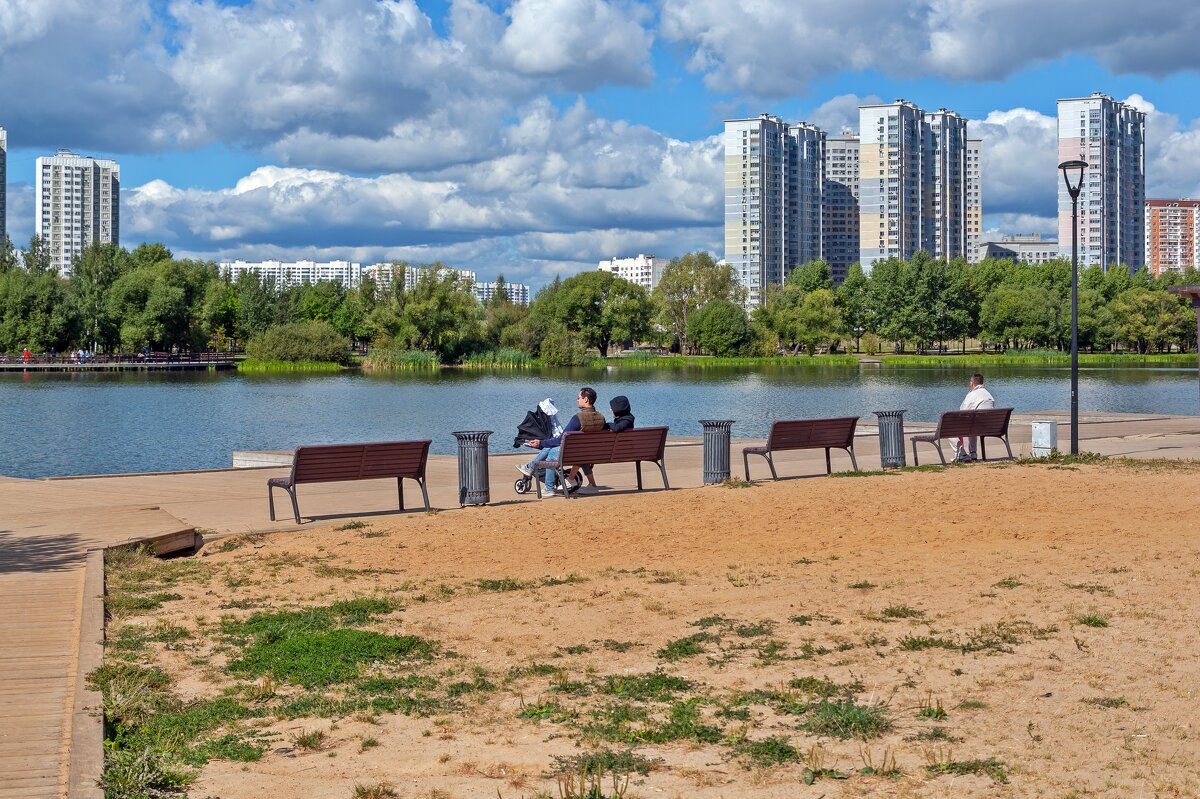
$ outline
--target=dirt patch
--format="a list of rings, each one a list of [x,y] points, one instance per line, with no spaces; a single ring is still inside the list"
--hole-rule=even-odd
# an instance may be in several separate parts
[[[603,796],[615,793],[611,776],[630,781],[625,796],[708,797],[928,796],[1113,797],[1200,796],[1200,754],[1194,712],[1200,678],[1194,593],[1200,537],[1194,515],[1197,469],[1144,466],[984,466],[864,478],[792,480],[740,489],[718,487],[473,509],[214,542],[168,587],[146,579],[132,593],[159,598],[150,609],[129,601],[112,625],[110,655],[164,670],[181,706],[227,697],[243,708],[204,733],[211,742],[233,733],[264,751],[259,760],[213,759],[201,768],[191,795],[269,799],[386,795],[382,782],[400,797],[559,796],[555,771],[604,761]]]

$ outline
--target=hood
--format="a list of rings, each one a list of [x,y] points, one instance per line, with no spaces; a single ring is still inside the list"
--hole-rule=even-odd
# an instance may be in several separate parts
[[[551,398],[546,398],[539,403],[538,406],[547,416],[555,416],[558,412],[558,410]]]
[[[621,416],[630,415],[631,411],[630,404],[627,397],[622,395],[611,398],[610,407],[613,413],[614,417]]]

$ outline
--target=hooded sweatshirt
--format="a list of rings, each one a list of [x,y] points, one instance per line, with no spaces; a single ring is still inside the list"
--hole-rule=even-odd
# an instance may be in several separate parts
[[[630,429],[634,427],[635,418],[631,411],[630,405],[627,397],[622,395],[614,397],[610,402],[610,407],[613,414],[613,419],[609,426],[610,430],[618,432],[624,430]]]

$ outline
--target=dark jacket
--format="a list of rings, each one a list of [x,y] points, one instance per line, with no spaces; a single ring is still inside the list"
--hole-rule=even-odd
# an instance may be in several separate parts
[[[613,420],[608,426],[610,430],[617,432],[624,430],[630,429],[634,427],[635,418],[631,411],[630,405],[626,396],[616,396],[610,401],[610,405],[613,415]]]
[[[527,440],[542,439],[552,435],[554,426],[551,418],[538,407],[531,411],[527,412],[525,419],[518,427],[518,433],[514,440],[514,448],[521,448]]]

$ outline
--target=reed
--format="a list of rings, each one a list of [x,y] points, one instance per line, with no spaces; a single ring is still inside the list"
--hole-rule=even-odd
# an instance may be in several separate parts
[[[236,370],[241,373],[286,373],[293,372],[326,373],[339,372],[344,368],[336,362],[320,361],[294,361],[246,359],[239,362]]]

